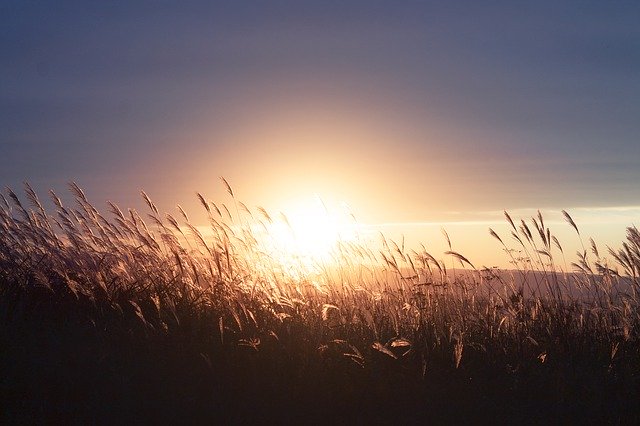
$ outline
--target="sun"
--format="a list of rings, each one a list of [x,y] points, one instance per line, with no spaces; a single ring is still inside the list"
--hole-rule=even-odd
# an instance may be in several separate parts
[[[344,202],[339,208],[328,208],[318,195],[293,201],[284,209],[280,218],[270,224],[267,228],[268,239],[272,250],[284,259],[294,259],[309,264],[325,263],[331,261],[339,244],[352,241],[356,238],[357,227],[353,218]]]

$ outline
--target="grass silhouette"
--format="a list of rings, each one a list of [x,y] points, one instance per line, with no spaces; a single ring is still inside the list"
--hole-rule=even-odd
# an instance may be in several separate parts
[[[515,249],[493,230],[489,232],[511,256],[513,269],[476,269],[464,255],[451,250],[445,254],[461,265],[453,270],[424,249],[410,250],[387,239],[379,252],[356,242],[337,243],[331,265],[320,264],[313,270],[267,252],[255,230],[267,228],[272,218],[262,207],[253,212],[236,199],[231,186],[225,181],[232,209],[197,195],[210,221],[206,235],[180,208],[181,218],[161,214],[147,194],[141,193],[150,211],[144,216],[132,209],[125,212],[110,202],[108,217],[95,208],[76,184],[69,185],[76,205],[66,207],[52,190],[53,214],[48,213],[29,184],[25,185],[26,204],[9,188],[0,200],[0,417],[3,423],[265,423],[461,423],[533,423],[550,422],[631,423],[640,413],[640,314],[638,308],[640,284],[640,232],[631,226],[619,250],[608,248],[609,262],[591,239],[567,272],[554,259],[563,249],[540,215],[517,223],[505,212]],[[568,224],[581,234],[568,213],[564,212]]]

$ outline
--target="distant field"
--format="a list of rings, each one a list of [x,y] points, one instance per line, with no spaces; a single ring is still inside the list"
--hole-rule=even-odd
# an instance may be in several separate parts
[[[53,211],[47,212],[28,184],[23,199],[10,190],[0,200],[0,402],[2,423],[220,423],[224,424],[381,423],[632,423],[640,416],[640,232],[628,227],[627,240],[604,254],[593,241],[583,241],[585,249],[566,272],[554,260],[551,247],[562,247],[545,225],[542,215],[521,221],[506,215],[513,232],[503,250],[513,254],[513,270],[478,269],[461,253],[449,250],[444,261],[422,249],[412,249],[388,240],[376,251],[352,241],[336,244],[328,258],[315,262],[288,252],[286,256],[268,250],[255,232],[257,226],[267,229],[273,220],[265,210],[250,211],[230,193],[230,206],[216,204],[198,195],[211,223],[206,237],[184,212],[178,218],[161,213],[144,193],[148,211],[144,214],[110,205],[108,215],[93,206],[78,186],[70,185],[76,204],[66,207],[52,191]],[[579,228],[567,213],[566,220],[579,236]],[[508,238],[493,233],[493,238],[506,243]]]

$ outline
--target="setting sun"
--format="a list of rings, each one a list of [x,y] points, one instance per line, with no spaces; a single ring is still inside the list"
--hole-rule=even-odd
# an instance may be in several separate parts
[[[302,198],[294,201],[286,208],[279,217],[268,225],[265,239],[268,246],[281,260],[290,259],[295,259],[310,267],[319,262],[325,262],[329,261],[334,250],[340,242],[348,242],[356,239],[357,229],[355,221],[344,204],[339,207],[328,207],[317,194],[312,197]]]

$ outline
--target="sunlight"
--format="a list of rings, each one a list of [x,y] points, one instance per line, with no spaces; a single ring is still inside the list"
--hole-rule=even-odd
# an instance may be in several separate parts
[[[284,259],[296,259],[307,265],[311,265],[330,261],[335,250],[340,242],[353,241],[356,237],[356,225],[345,204],[338,208],[327,208],[319,196],[298,200],[285,209],[279,219],[268,226],[268,237],[273,250]]]

